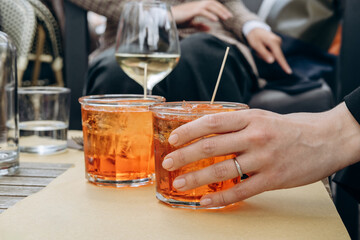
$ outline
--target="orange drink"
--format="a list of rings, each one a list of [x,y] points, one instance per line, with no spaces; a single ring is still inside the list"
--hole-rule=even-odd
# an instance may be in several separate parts
[[[145,98],[141,95],[100,95],[98,96],[88,96],[78,99],[81,104],[85,162],[86,176],[89,181],[97,185],[101,185],[119,187],[134,187],[148,184],[152,181],[154,174],[153,128],[152,114],[149,110],[149,106],[155,103],[163,102],[165,98],[157,96],[149,96]]]
[[[238,103],[218,102],[211,104],[208,102],[172,102],[153,105],[150,109],[153,113],[154,123],[155,168],[156,178],[156,195],[159,200],[174,207],[193,208],[202,208],[199,203],[200,199],[203,195],[231,188],[242,180],[238,177],[230,180],[214,183],[199,187],[195,189],[186,191],[177,191],[172,185],[173,181],[177,176],[204,168],[221,161],[235,157],[233,154],[208,158],[189,164],[175,171],[167,171],[162,167],[162,163],[166,155],[178,148],[168,144],[168,139],[171,132],[178,127],[186,123],[205,115],[217,113],[221,112],[234,111],[248,108],[247,105]]]

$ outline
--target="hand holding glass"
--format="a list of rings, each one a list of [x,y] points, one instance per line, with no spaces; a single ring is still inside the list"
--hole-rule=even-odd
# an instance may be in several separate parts
[[[171,145],[168,141],[170,135],[172,131],[184,124],[206,115],[215,113],[235,111],[247,109],[247,105],[239,103],[221,102],[214,102],[212,105],[207,102],[168,102],[152,105],[149,109],[153,112],[154,130],[155,164],[156,182],[156,195],[159,200],[173,207],[190,208],[195,209],[208,208],[200,205],[200,200],[203,195],[229,189],[240,182],[241,178],[237,177],[233,179],[213,183],[202,186],[192,190],[182,191],[177,190],[173,185],[175,178],[181,175],[196,171],[208,167],[213,164],[236,157],[236,154],[220,155],[215,157],[205,158],[199,161],[188,164],[174,171],[169,171],[163,168],[162,164],[165,156],[179,148]],[[200,140],[196,138],[193,142]],[[225,207],[223,206],[217,208]]]

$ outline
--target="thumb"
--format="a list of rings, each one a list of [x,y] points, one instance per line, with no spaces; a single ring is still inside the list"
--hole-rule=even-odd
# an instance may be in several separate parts
[[[201,198],[200,203],[202,206],[211,207],[225,206],[236,202],[241,201],[258,194],[263,192],[267,189],[268,185],[260,175],[256,174],[247,179],[242,182],[237,184],[233,187],[227,190],[205,195]]]

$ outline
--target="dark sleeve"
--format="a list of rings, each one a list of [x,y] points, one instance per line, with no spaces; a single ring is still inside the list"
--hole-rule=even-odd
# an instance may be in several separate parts
[[[358,202],[360,203],[360,162],[357,163],[349,166],[337,172],[332,180],[336,183],[341,187],[348,193]]]
[[[335,174],[333,181],[335,182],[346,191],[355,199],[360,203],[360,162],[355,164],[347,167],[341,170]],[[360,125],[360,87],[351,93],[344,98],[347,107],[356,120]]]
[[[360,87],[358,87],[358,88],[344,98],[346,105],[349,110],[354,117],[360,125]]]

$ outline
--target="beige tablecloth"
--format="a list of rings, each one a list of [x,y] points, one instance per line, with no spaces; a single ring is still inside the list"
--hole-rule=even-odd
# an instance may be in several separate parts
[[[26,198],[4,212],[0,216],[0,240],[29,239],[87,239],[158,239],[217,239],[327,239],[350,239],[348,234],[326,190],[321,182],[302,187],[292,189],[267,192],[251,198],[231,208],[222,211],[190,210],[170,208],[156,200],[154,186],[128,189],[118,189],[103,187],[98,187],[88,183],[84,176],[83,152],[69,149],[64,153],[49,156],[21,155],[21,161],[64,163],[71,163],[75,165],[39,192]]]

